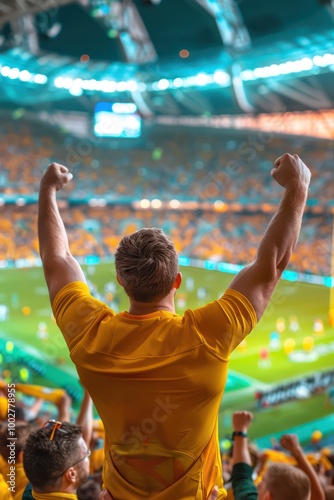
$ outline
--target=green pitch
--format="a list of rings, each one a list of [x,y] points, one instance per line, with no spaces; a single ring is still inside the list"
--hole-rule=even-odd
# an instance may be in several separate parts
[[[246,345],[239,348],[232,354],[230,365],[230,374],[220,413],[220,423],[221,437],[230,433],[232,412],[236,409],[243,409],[253,411],[255,416],[251,437],[261,437],[273,432],[278,432],[330,414],[333,411],[325,406],[325,395],[321,394],[302,401],[288,403],[269,409],[256,412],[254,392],[274,384],[316,371],[333,368],[334,338],[334,329],[329,326],[328,319],[329,289],[321,286],[281,281],[264,316],[246,341]],[[29,269],[3,269],[0,273],[0,304],[8,307],[7,315],[0,316],[0,336],[7,339],[15,345],[21,342],[21,348],[25,344],[30,346],[45,360],[70,373],[73,371],[67,367],[71,364],[65,343],[53,319],[43,274],[40,268]],[[179,292],[176,296],[177,313],[181,314],[185,308],[199,307],[221,295],[227,287],[233,276],[215,271],[182,267],[183,283]],[[89,280],[96,288],[102,299],[111,301],[113,306],[123,310],[127,310],[127,299],[118,284],[114,296],[106,295],[105,287],[108,282],[116,283],[113,263],[83,267]],[[270,345],[270,334],[281,327],[283,331],[279,335],[279,345]],[[288,356],[283,346],[286,339],[293,339],[294,349]],[[323,324],[323,331],[316,333],[315,320]],[[261,358],[260,351],[269,353],[268,357]],[[304,342],[305,337],[312,338]],[[196,292],[201,288],[200,295]],[[54,380],[52,385],[58,382]]]

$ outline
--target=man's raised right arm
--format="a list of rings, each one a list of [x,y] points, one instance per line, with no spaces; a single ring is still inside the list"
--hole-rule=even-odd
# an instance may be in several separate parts
[[[243,294],[252,303],[259,321],[268,304],[277,283],[288,263],[297,243],[300,231],[302,219],[306,203],[311,174],[308,168],[297,155],[286,154],[276,160],[272,173],[273,178],[285,189],[283,196],[277,211],[268,226],[258,248],[257,255],[255,261],[246,267],[234,278],[229,287]]]

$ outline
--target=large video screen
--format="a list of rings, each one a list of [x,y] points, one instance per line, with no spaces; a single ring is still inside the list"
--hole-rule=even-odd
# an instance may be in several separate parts
[[[126,103],[116,102],[101,102],[95,105],[94,122],[94,132],[96,136],[101,137],[137,138],[141,136],[142,121],[136,105],[130,102]]]

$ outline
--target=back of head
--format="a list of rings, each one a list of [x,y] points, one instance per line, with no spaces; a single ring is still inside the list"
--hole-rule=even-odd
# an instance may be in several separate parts
[[[115,258],[116,273],[120,280],[125,291],[130,298],[140,302],[148,303],[166,297],[172,289],[174,281],[178,272],[178,255],[172,242],[160,228],[145,228],[122,238],[116,251]]]
[[[25,444],[23,456],[23,464],[26,475],[33,487],[43,491],[49,491],[56,490],[62,474],[78,459],[78,442],[82,434],[81,428],[73,424],[64,422],[55,432],[49,427],[42,428],[32,432],[28,438]]]
[[[285,500],[289,499],[298,500],[309,500],[311,492],[309,479],[305,473],[299,469],[291,465],[282,463],[272,463],[269,467],[265,475],[266,487],[267,491],[270,493],[272,500]]]

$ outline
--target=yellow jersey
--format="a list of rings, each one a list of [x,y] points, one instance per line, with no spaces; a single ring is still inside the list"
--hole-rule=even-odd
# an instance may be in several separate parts
[[[215,483],[220,487],[219,500],[226,498],[226,491],[223,486],[218,436],[218,411],[226,382],[228,362],[231,353],[256,324],[256,314],[250,302],[238,292],[229,288],[222,297],[198,309],[188,310],[181,316],[162,310],[149,314],[136,316],[125,312],[116,314],[107,305],[91,296],[88,286],[81,282],[73,282],[62,288],[54,299],[52,306],[57,323],[65,338],[82,383],[90,393],[104,426],[106,435],[106,454],[103,473],[103,481],[115,500],[137,500],[149,498],[153,500],[206,500]]]

